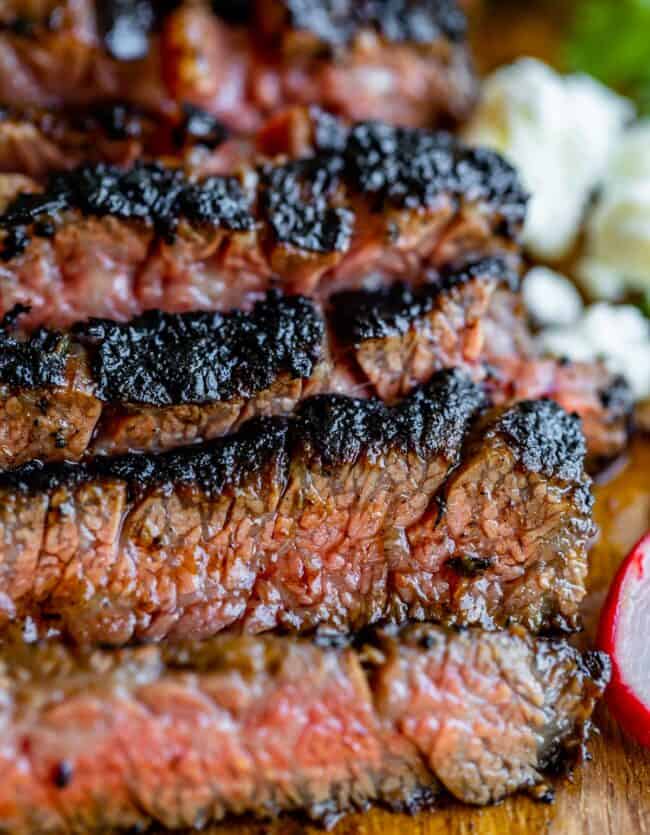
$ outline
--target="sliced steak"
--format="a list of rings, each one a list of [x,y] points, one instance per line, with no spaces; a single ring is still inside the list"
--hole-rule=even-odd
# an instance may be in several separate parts
[[[44,466],[37,462],[0,476],[2,537],[0,610],[5,620],[63,633],[81,641],[119,644],[135,639],[206,637],[226,628],[257,633],[277,628],[303,631],[325,626],[346,632],[386,618],[400,621],[410,617],[492,627],[516,620],[531,628],[574,628],[584,590],[586,547],[592,535],[590,482],[583,473],[584,443],[579,422],[550,401],[528,402],[489,416],[467,437],[469,425],[483,403],[481,390],[458,372],[443,372],[393,409],[378,402],[325,394],[305,401],[293,419],[270,418],[248,422],[238,434],[207,445],[155,456],[99,457],[85,463]]]
[[[475,99],[476,85],[465,40],[465,18],[453,0],[391,0],[306,4],[292,0],[264,0],[238,4],[197,0],[102,0],[6,0],[0,9],[0,102],[14,106],[85,106],[117,98],[167,114],[186,102],[203,107],[238,130],[254,130],[270,113],[288,104],[317,104],[352,119],[376,118],[417,126],[455,122],[468,116]]]
[[[139,164],[127,171],[99,164],[52,176],[44,189],[15,178],[1,182],[4,210],[0,217],[1,265],[0,306],[5,313],[18,303],[31,305],[30,325],[62,326],[92,316],[123,320],[154,307],[173,313],[199,309],[222,310],[248,305],[276,283],[287,292],[325,298],[334,292],[402,277],[414,282],[425,280],[428,270],[495,252],[513,253],[524,216],[526,200],[513,169],[492,151],[465,148],[447,135],[392,128],[380,124],[360,124],[351,130],[342,147],[282,165],[265,166],[238,179],[214,176],[199,181],[159,164]]]
[[[410,359],[399,356],[375,375],[353,365],[348,345],[338,344],[336,334],[328,334],[325,319],[313,302],[303,297],[284,297],[272,292],[250,312],[167,314],[152,312],[125,324],[100,319],[82,323],[65,333],[40,329],[27,338],[13,329],[25,312],[18,308],[6,317],[0,341],[0,468],[13,468],[34,458],[46,461],[77,460],[89,454],[117,454],[140,451],[158,451],[230,434],[250,417],[289,414],[302,399],[317,392],[336,392],[359,396],[370,394],[373,386],[384,400],[391,402],[415,387]],[[423,362],[421,383],[429,380],[434,372],[450,366],[474,370],[481,341],[481,318],[486,314],[492,293],[502,280],[504,266],[487,259],[459,272],[447,272],[427,290],[431,347]]]
[[[151,313],[124,325],[105,320],[83,323],[66,334],[40,329],[28,338],[16,338],[9,329],[11,315],[0,337],[0,468],[11,468],[35,458],[46,461],[78,460],[88,454],[116,454],[137,451],[157,451],[229,434],[251,417],[289,414],[300,400],[333,384],[323,318],[312,302],[302,297],[282,298],[275,292],[249,312],[174,314]]]
[[[284,813],[301,813],[328,827],[345,814],[377,803],[395,810],[414,812],[450,798],[477,805],[494,802],[522,789],[548,798],[550,791],[543,778],[580,760],[589,734],[592,711],[609,678],[609,659],[602,653],[579,653],[561,641],[534,640],[519,631],[454,633],[429,625],[373,634],[359,650],[326,648],[291,638],[217,639],[198,645],[103,652],[71,651],[59,645],[8,648],[0,662],[0,725],[4,731],[0,755],[0,829],[19,835],[86,835],[117,830],[142,831],[156,824],[172,829],[204,826],[227,816],[249,814],[266,820]]]
[[[251,417],[289,414],[303,398],[322,391],[378,397],[387,403],[396,402],[444,368],[461,368],[483,385],[497,404],[549,396],[582,418],[592,463],[621,451],[627,439],[626,425],[631,406],[627,389],[600,364],[569,364],[539,358],[515,345],[495,363],[492,342],[494,300],[504,294],[503,286],[517,278],[500,259],[484,259],[462,269],[443,271],[435,280],[414,290],[399,284],[382,291],[343,293],[334,298],[330,317],[305,297],[282,297],[273,291],[250,312],[165,314],[151,312],[126,324],[99,319],[80,324],[65,333],[40,329],[27,338],[13,330],[20,308],[7,317],[0,341],[0,468],[13,468],[35,458],[47,461],[78,460],[89,455],[165,450],[229,434]],[[524,328],[524,322],[513,321],[507,326]]]

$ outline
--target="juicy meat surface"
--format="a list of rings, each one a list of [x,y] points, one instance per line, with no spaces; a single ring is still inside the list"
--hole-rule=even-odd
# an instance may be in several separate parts
[[[589,733],[591,713],[609,678],[608,658],[600,653],[581,654],[561,641],[534,640],[519,631],[454,633],[428,625],[375,633],[358,649],[323,648],[294,638],[218,639],[199,645],[104,652],[70,651],[59,645],[7,648],[0,662],[0,723],[4,739],[0,752],[0,829],[19,835],[80,835],[161,825],[169,828],[202,827],[230,815],[251,814],[263,819],[297,811],[328,826],[345,814],[375,803],[411,813],[448,797],[480,806],[523,789],[548,796],[543,776],[580,759]]]
[[[524,217],[526,198],[513,169],[492,151],[467,148],[446,134],[395,128],[364,122],[336,141],[341,145],[286,164],[266,165],[235,178],[215,175],[199,180],[162,164],[140,163],[126,171],[97,163],[52,176],[44,188],[15,177],[0,178],[3,210],[0,220],[0,307],[5,314],[18,302],[32,307],[28,325],[64,326],[92,316],[124,320],[154,307],[169,312],[249,306],[272,286],[322,299],[337,291],[403,278],[418,283],[430,270],[493,253],[513,253]]]
[[[381,119],[416,126],[454,123],[468,116],[475,99],[476,85],[465,40],[465,19],[453,0],[411,0],[306,4],[292,0],[265,0],[236,4],[212,3],[207,0],[168,0],[156,3],[152,0],[7,0],[0,9],[0,101],[8,105],[49,107],[84,106],[117,98],[168,114],[187,102],[200,106],[238,130],[254,130],[273,110],[292,104],[317,104],[351,119]]]
[[[248,422],[238,434],[206,445],[154,456],[100,457],[85,463],[43,466],[37,462],[1,476],[0,613],[5,621],[102,644],[120,644],[133,640],[204,638],[226,629],[256,633],[278,628],[303,631],[325,626],[346,632],[382,620],[426,619],[490,627],[517,621],[532,629],[574,629],[585,589],[586,547],[593,533],[590,482],[583,470],[585,447],[579,421],[549,401],[527,402],[487,416],[469,430],[484,401],[481,389],[459,372],[442,372],[392,409],[378,402],[325,394],[306,400],[292,419],[272,418]]]

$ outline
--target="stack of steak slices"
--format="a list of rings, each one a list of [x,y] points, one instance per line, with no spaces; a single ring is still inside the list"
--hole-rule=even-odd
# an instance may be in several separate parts
[[[625,386],[598,364],[566,364],[537,355],[519,302],[519,237],[527,200],[514,171],[495,153],[465,147],[448,134],[369,121],[349,125],[313,109],[294,108],[261,122],[278,105],[319,102],[350,118],[379,117],[414,125],[460,118],[471,97],[461,15],[451,0],[311,4],[262,0],[256,3],[14,3],[0,14],[0,95],[9,108],[0,129],[0,512],[0,832],[85,833],[149,827],[200,827],[229,815],[298,812],[326,824],[374,802],[415,812],[447,795],[481,805],[523,788],[547,797],[546,775],[579,758],[593,708],[608,679],[608,660],[548,635],[578,628],[593,522],[588,467],[619,452],[626,442],[629,399]],[[215,117],[257,134],[228,137]],[[367,86],[367,98],[351,95],[350,77]],[[75,73],[64,73],[62,60],[76,54]],[[382,94],[379,70],[393,80]]]

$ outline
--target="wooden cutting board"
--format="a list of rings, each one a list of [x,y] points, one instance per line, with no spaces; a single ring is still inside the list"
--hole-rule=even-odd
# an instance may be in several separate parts
[[[576,771],[573,780],[557,781],[556,802],[547,806],[521,796],[494,807],[483,809],[470,809],[457,806],[413,818],[377,811],[348,818],[334,830],[334,835],[538,835],[650,835],[650,750],[644,750],[622,735],[607,713],[606,707],[600,706],[596,719],[598,732],[590,744],[592,760]],[[587,642],[592,634],[606,589],[622,558],[641,535],[650,528],[650,442],[637,441],[631,451],[627,462],[613,478],[597,489],[596,518],[602,533],[591,555],[590,595],[586,608]],[[209,829],[209,835],[323,835],[320,830],[286,820],[274,825],[246,824],[223,825]]]

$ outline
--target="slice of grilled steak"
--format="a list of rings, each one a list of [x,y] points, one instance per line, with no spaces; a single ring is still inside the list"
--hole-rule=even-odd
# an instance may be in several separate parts
[[[283,165],[263,166],[240,179],[212,176],[199,181],[159,164],[139,164],[127,171],[99,164],[52,176],[45,188],[11,177],[0,183],[4,211],[0,217],[2,248],[0,304],[5,313],[18,303],[31,305],[30,325],[61,326],[92,316],[123,320],[153,307],[172,312],[246,306],[276,283],[287,292],[326,298],[334,292],[401,277],[415,282],[424,280],[427,270],[494,252],[514,252],[527,201],[513,169],[492,151],[465,148],[448,135],[393,128],[380,124],[359,124],[350,131],[341,147]]]
[[[252,130],[277,108],[292,104],[319,104],[351,119],[377,118],[417,126],[455,122],[468,116],[475,99],[476,85],[465,41],[465,19],[454,0],[388,0],[304,3],[293,0],[260,0],[238,4],[200,0],[101,0],[6,0],[0,8],[0,102],[19,107],[30,105],[43,107],[82,106],[117,98],[167,114],[186,102],[200,106],[239,130]]]
[[[481,390],[458,372],[443,372],[393,409],[378,402],[325,394],[305,401],[292,419],[270,418],[248,422],[238,434],[206,445],[154,456],[99,457],[83,464],[29,465],[1,476],[0,612],[6,622],[63,633],[79,641],[120,644],[135,639],[206,637],[226,628],[258,633],[277,628],[303,631],[326,626],[347,632],[385,618],[400,621],[410,617],[492,627],[516,620],[531,628],[574,628],[584,591],[586,547],[592,535],[590,482],[583,473],[584,442],[578,421],[549,401],[527,402],[488,417],[468,436],[469,425],[483,403]]]
[[[4,733],[0,754],[0,829],[15,835],[89,835],[117,830],[143,831],[155,823],[172,829],[204,826],[227,816],[249,814],[265,819],[298,812],[328,827],[345,814],[377,804],[412,813],[449,798],[481,806],[523,789],[548,798],[551,790],[543,780],[582,759],[593,709],[609,678],[609,661],[603,653],[581,654],[561,641],[536,640],[517,630],[491,634],[478,630],[456,633],[428,625],[371,634],[362,648],[325,648],[293,638],[217,639],[196,645],[101,652],[72,651],[59,644],[6,648],[0,662],[0,725]]]
[[[0,335],[0,468],[11,468],[35,458],[45,461],[77,460],[88,454],[116,454],[137,451],[157,451],[229,434],[251,417],[287,414],[307,395],[336,386],[327,350],[324,320],[312,301],[301,297],[283,298],[273,292],[251,312],[172,314],[150,313],[125,325],[97,319],[64,333],[39,329],[27,339],[16,338],[8,328],[16,309]]]
[[[574,362],[541,356],[529,331],[519,294],[515,292],[517,277],[500,259],[485,259],[464,269],[443,273],[438,282],[413,289],[399,283],[376,291],[346,292],[332,298],[332,316],[341,354],[352,359],[352,371],[371,384],[371,390],[387,401],[408,393],[442,367],[463,367],[477,381],[484,384],[494,404],[503,404],[528,399],[550,398],[581,417],[588,444],[590,470],[620,454],[628,442],[633,400],[630,390],[624,379],[610,372],[602,362]]]
[[[520,296],[501,287],[495,288],[488,312],[482,322],[486,362],[489,373],[486,382],[491,398],[498,403],[505,403],[525,397],[531,399],[549,396],[570,412],[577,412],[581,417],[585,434],[588,440],[589,469],[595,471],[623,451],[629,439],[631,420],[634,404],[631,390],[624,378],[608,371],[603,362],[577,362],[540,356],[532,338],[524,315]]]
[[[329,331],[322,313],[310,299],[271,294],[248,313],[149,314],[125,324],[104,320],[81,323],[66,333],[39,329],[28,338],[13,330],[24,312],[18,308],[6,317],[0,337],[0,468],[12,468],[35,458],[46,461],[78,460],[88,454],[117,454],[140,451],[159,451],[229,434],[250,417],[289,414],[305,396],[326,391],[366,396],[374,389],[389,403],[415,387],[410,359],[387,344],[385,353],[393,359],[376,375],[354,366],[349,347]],[[460,271],[449,271],[427,289],[430,349],[422,361],[421,382],[427,382],[434,372],[450,366],[477,372],[477,357],[481,348],[481,321],[506,269],[502,263],[485,260]]]
[[[63,333],[40,329],[28,338],[13,331],[19,310],[8,316],[0,333],[0,468],[13,468],[35,458],[47,461],[78,460],[88,455],[162,450],[208,440],[230,433],[251,417],[289,414],[303,398],[322,391],[361,396],[377,395],[387,403],[395,402],[443,368],[461,368],[486,387],[492,400],[500,404],[548,396],[582,417],[591,459],[619,453],[627,439],[626,424],[630,406],[625,387],[614,397],[620,383],[602,365],[568,364],[538,358],[514,345],[501,357],[497,375],[490,343],[495,298],[503,295],[503,284],[517,279],[499,259],[484,259],[460,270],[446,270],[428,285],[413,290],[397,284],[387,291],[347,293],[336,297],[328,318],[306,297],[282,297],[273,292],[249,313],[148,314],[124,324],[103,320],[82,323]]]
[[[36,179],[43,179],[52,172],[73,169],[84,163],[99,162],[129,166],[139,159],[162,157],[201,174],[231,173],[240,162],[251,161],[255,148],[252,142],[244,138],[234,138],[217,119],[204,111],[187,104],[165,117],[122,103],[108,102],[91,108],[73,109],[63,112],[34,108],[6,108],[0,111],[0,173],[21,173]],[[309,115],[303,114],[299,117],[306,122]],[[296,148],[295,142],[288,150]]]

